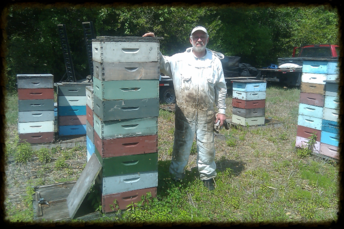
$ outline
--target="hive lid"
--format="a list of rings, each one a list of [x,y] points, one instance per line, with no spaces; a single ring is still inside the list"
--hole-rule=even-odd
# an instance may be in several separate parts
[[[85,198],[91,187],[94,183],[102,167],[98,159],[95,154],[92,154],[91,158],[90,158],[80,176],[67,198],[67,202],[69,214],[70,218],[74,218],[78,210],[85,199]]]
[[[165,38],[161,37],[151,37],[133,36],[97,36],[96,39],[92,39],[92,42],[158,42],[163,39]]]
[[[17,74],[17,78],[24,78],[39,77],[53,77],[53,75],[51,74]]]
[[[266,83],[266,81],[262,80],[256,80],[250,79],[244,80],[246,79],[242,79],[240,80],[231,80],[232,82],[245,83]]]

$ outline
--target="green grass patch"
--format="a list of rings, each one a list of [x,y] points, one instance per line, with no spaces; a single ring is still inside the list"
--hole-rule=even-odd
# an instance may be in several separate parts
[[[52,160],[52,156],[50,150],[46,148],[42,148],[38,150],[35,153],[37,156],[40,162],[44,164],[47,163],[48,163]]]
[[[19,144],[13,152],[14,152],[14,160],[18,163],[26,163],[31,160],[34,154],[34,152],[31,147],[31,144],[27,143],[22,143],[20,144]]]
[[[63,157],[59,157],[55,162],[55,170],[60,170],[64,168],[68,168],[69,167],[67,163],[65,162],[65,158]]]
[[[17,125],[18,121],[18,96],[17,92],[7,92],[5,98],[5,117],[6,125],[9,126],[13,125]]]
[[[175,113],[171,112],[161,109],[159,109],[159,117],[163,118],[165,120],[170,121],[174,118],[174,114]]]
[[[300,169],[301,178],[304,179],[308,180],[312,186],[316,187],[320,187],[328,189],[329,188],[335,188],[335,183],[333,182],[333,178],[330,177],[326,175],[319,174],[318,168],[316,166],[312,165],[309,166],[305,165],[306,166],[302,166]]]

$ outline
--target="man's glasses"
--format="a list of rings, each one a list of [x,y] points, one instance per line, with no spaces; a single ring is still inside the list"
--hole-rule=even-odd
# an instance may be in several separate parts
[[[204,40],[208,37],[206,36],[199,36],[195,37],[197,36],[192,36],[192,39],[195,40],[202,39],[200,40]]]

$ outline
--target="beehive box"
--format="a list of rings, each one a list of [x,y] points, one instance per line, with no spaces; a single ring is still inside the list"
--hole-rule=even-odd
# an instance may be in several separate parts
[[[17,74],[18,96],[18,133],[20,142],[27,142],[33,144],[46,143],[50,143],[54,141],[54,100],[53,75],[49,74]]]
[[[296,147],[307,147],[308,141],[314,132],[316,135],[316,143],[312,152],[316,155],[319,154],[338,159],[338,153],[336,153],[339,138],[337,132],[337,123],[339,111],[338,109],[339,101],[337,96],[338,84],[338,67],[337,60],[333,59],[326,60],[322,59],[320,60],[308,60],[303,62],[303,69],[301,89],[298,122],[298,128],[296,142]]]
[[[136,202],[149,191],[156,197],[157,177],[157,118],[159,114],[159,38],[125,37],[98,37],[92,41],[94,75],[93,82],[93,109],[87,108],[87,115],[93,114],[93,141],[96,155],[102,165],[102,185],[103,213],[119,209],[108,206],[116,200],[120,209],[126,209],[125,203],[129,200]]]
[[[159,41],[161,38],[157,37],[144,37],[122,36],[118,37],[114,36],[100,36],[92,40],[92,57],[94,61],[101,63],[116,63],[151,62],[155,62],[159,61],[158,57],[159,57],[160,44]]]
[[[85,82],[64,82],[58,84],[58,99],[57,103],[58,107],[58,131],[60,136],[65,136],[86,135],[86,118],[87,120],[86,109],[87,98],[86,95],[86,87],[91,85],[91,83]]]

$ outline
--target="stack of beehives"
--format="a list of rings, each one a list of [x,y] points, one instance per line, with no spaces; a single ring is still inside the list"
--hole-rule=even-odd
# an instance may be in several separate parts
[[[54,141],[54,100],[54,91],[53,86],[54,82],[53,75],[49,74],[17,74],[18,96],[18,128],[19,138],[21,142],[36,143],[48,143]]]
[[[339,99],[338,92],[339,80],[338,61],[329,61],[327,68],[327,78],[325,88],[325,98],[323,114],[322,119],[322,127],[320,145],[320,154],[322,154],[334,158],[339,159],[338,147],[339,143],[339,125],[338,121],[339,115]]]
[[[158,158],[157,149],[157,117],[159,113],[159,90],[158,86],[159,72],[158,62],[159,40],[155,38],[127,37],[98,37],[92,41],[94,76],[93,82],[94,98],[93,112],[94,116],[94,135],[95,153],[102,165],[102,171],[100,177],[102,184],[102,212],[109,212],[120,209],[126,209],[126,206],[132,202],[136,203],[141,200],[141,196],[150,192],[152,196],[156,196],[158,180],[157,163]]]
[[[331,128],[332,131],[337,131],[338,134],[338,124],[333,120],[338,120],[338,111],[334,107],[334,101],[339,102],[337,97],[333,96],[335,92],[329,92],[332,88],[330,84],[335,76],[334,72],[333,62],[331,61],[313,59],[315,60],[304,60],[303,65],[299,110],[297,134],[296,141],[296,146],[301,148],[308,147],[309,138],[314,134],[316,135],[316,140],[312,150],[315,153],[320,153],[331,157],[335,157],[336,153],[328,153],[328,143],[335,144],[338,146],[338,137],[335,132],[328,132],[328,125],[333,125],[337,126],[336,128]],[[328,89],[327,96],[325,96],[325,84]],[[332,140],[327,138],[331,135]],[[326,84],[327,80],[330,80],[328,84]],[[328,121],[332,121],[336,123],[331,123]]]
[[[85,87],[91,83],[67,82],[62,83],[58,84],[58,122],[59,136],[65,136],[86,135],[86,91]]]
[[[266,88],[266,82],[261,80],[234,80],[233,83],[232,104],[233,108],[232,113],[232,123],[238,124],[244,126],[261,125],[265,125],[265,110]]]

